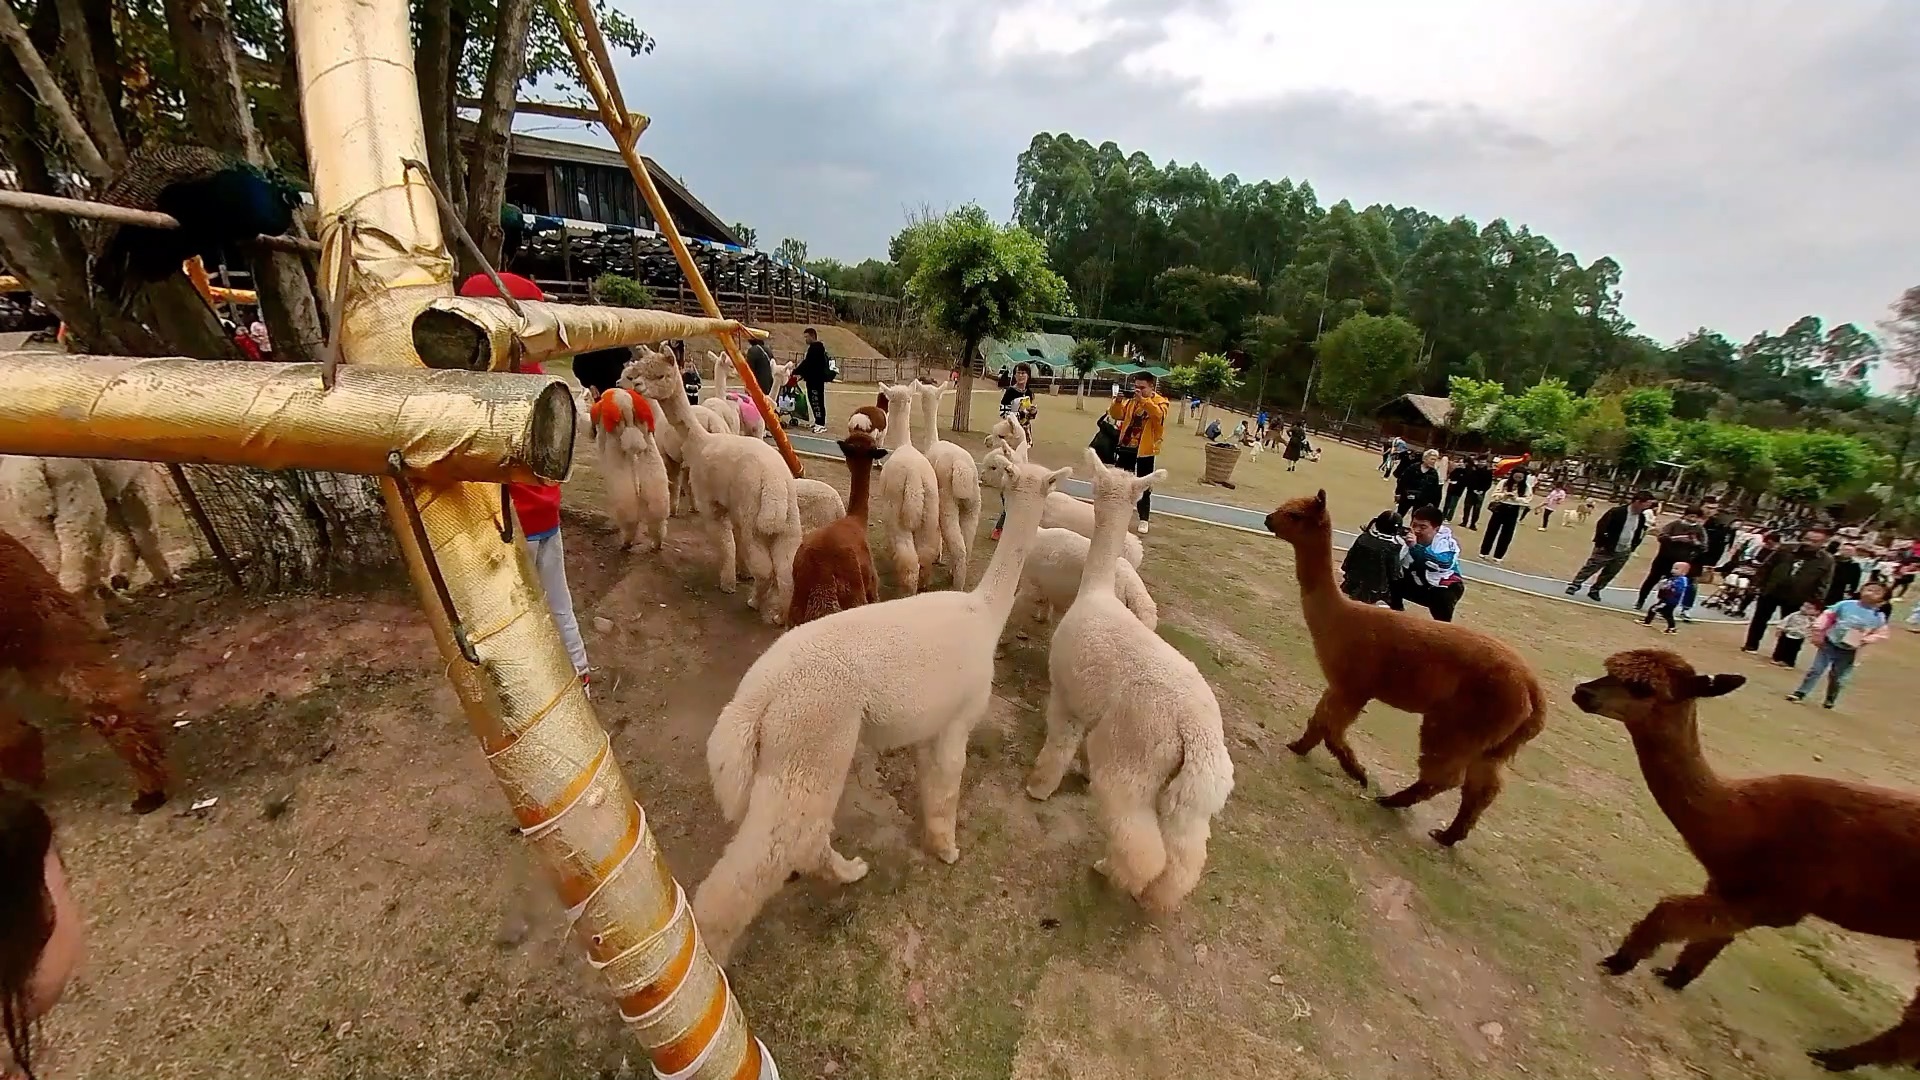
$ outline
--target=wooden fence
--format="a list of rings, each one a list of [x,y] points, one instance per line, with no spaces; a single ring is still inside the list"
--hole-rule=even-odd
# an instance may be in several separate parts
[[[716,291],[714,295],[724,317],[737,319],[748,324],[782,323],[837,324],[838,316],[831,302],[808,300],[784,295],[731,291]],[[705,316],[705,312],[690,289],[682,284],[672,291],[650,289],[653,308],[691,316]],[[590,283],[543,279],[535,279],[542,290],[560,302],[592,303],[596,300]]]

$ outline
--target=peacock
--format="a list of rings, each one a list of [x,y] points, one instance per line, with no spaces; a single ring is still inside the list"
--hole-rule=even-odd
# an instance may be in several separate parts
[[[149,143],[133,154],[127,164],[101,194],[101,202],[169,214],[181,222],[180,229],[170,230],[104,222],[93,235],[94,281],[111,294],[123,295],[141,283],[157,281],[179,271],[183,262],[197,255],[210,265],[260,234],[275,235],[288,231],[300,199],[300,188],[285,174],[260,168],[241,158],[198,145]]]

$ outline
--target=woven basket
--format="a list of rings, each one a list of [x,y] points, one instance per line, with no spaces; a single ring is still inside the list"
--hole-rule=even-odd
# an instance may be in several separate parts
[[[1222,485],[1230,483],[1232,473],[1242,453],[1241,449],[1237,446],[1209,443],[1205,448],[1205,465],[1203,482],[1211,484]]]

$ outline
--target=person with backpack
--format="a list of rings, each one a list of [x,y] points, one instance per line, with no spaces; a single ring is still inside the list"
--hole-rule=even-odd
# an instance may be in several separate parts
[[[1464,579],[1458,569],[1460,548],[1449,526],[1444,523],[1439,507],[1429,504],[1415,508],[1411,517],[1409,555],[1411,565],[1408,572],[1397,581],[1390,606],[1399,611],[1407,601],[1428,608],[1434,621],[1451,622],[1456,609],[1464,594]]]
[[[1391,605],[1394,592],[1411,561],[1398,516],[1393,511],[1383,511],[1356,537],[1341,565],[1341,590],[1347,597],[1362,603]]]
[[[813,423],[812,431],[817,434],[826,432],[826,410],[825,385],[834,378],[833,364],[815,328],[807,327],[803,333],[806,343],[806,350],[794,373],[804,384],[811,407]]]

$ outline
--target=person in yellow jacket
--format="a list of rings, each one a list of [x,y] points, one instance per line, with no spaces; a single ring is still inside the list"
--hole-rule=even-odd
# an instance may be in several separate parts
[[[1149,372],[1139,372],[1132,377],[1132,392],[1112,402],[1108,415],[1118,429],[1116,467],[1133,470],[1138,477],[1153,473],[1155,457],[1164,437],[1164,428],[1169,401],[1158,393],[1156,376]],[[1137,505],[1140,522],[1138,533],[1146,534],[1151,506],[1150,492],[1143,492]]]

